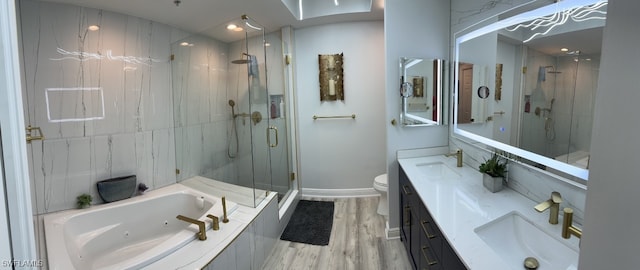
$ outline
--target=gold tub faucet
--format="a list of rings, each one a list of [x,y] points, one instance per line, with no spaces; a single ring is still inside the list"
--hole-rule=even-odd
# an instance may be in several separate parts
[[[198,225],[199,229],[199,232],[195,234],[197,236],[199,240],[203,241],[207,239],[206,233],[206,229],[205,222],[190,218],[185,216],[179,215],[176,218],[180,220],[188,222],[194,224]]]
[[[446,157],[454,156],[455,155],[457,159],[457,167],[463,167],[463,151],[462,149],[458,149],[457,151],[453,153],[445,154]]]
[[[547,209],[550,209],[549,219],[549,223],[552,224],[558,224],[559,207],[562,200],[561,196],[559,192],[553,191],[551,195],[551,198],[535,206],[535,210],[541,213]]]

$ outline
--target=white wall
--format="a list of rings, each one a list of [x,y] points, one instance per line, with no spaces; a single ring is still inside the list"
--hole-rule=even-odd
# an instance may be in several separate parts
[[[372,188],[374,176],[385,172],[385,116],[383,26],[381,21],[332,24],[299,29],[295,30],[295,65],[298,113],[300,164],[300,179],[304,194],[304,189],[327,189],[332,190]],[[344,101],[321,102],[319,93],[318,66],[318,54],[337,54],[344,53],[344,85],[345,97]],[[312,116],[350,115],[356,113],[356,119],[325,119],[313,120]]]
[[[383,120],[386,130],[387,140],[386,161],[389,185],[388,189],[389,203],[389,228],[395,228],[399,226],[399,200],[398,177],[399,169],[396,157],[396,150],[443,146],[448,145],[447,126],[441,126],[406,128],[399,125],[393,126],[390,123],[392,119],[398,120],[401,108],[401,100],[399,92],[400,79],[399,75],[399,57],[412,57],[430,59],[439,58],[448,60],[449,26],[449,1],[433,0],[412,0],[410,1],[386,1],[385,6],[385,73],[386,78],[384,94],[386,99],[386,113]],[[443,110],[447,111],[449,105],[444,105]]]
[[[602,269],[637,269],[638,243],[640,243],[640,235],[637,231],[637,226],[640,222],[638,213],[640,184],[640,172],[637,167],[640,162],[640,144],[635,142],[640,134],[640,119],[637,112],[632,111],[640,100],[640,79],[638,66],[640,56],[637,52],[640,45],[640,31],[629,31],[630,28],[640,24],[640,18],[637,13],[640,8],[640,1],[609,1],[607,20],[605,28],[598,89],[596,95],[594,118],[594,127],[592,135],[589,189],[587,193],[585,220],[579,265],[581,270]]]

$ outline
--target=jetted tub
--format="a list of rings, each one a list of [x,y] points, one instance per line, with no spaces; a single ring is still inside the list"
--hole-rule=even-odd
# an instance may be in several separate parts
[[[211,196],[180,184],[175,184],[170,186],[151,191],[143,195],[112,203],[94,206],[88,209],[78,210],[70,210],[49,214],[44,217],[45,234],[48,259],[50,269],[138,269],[165,257],[196,239],[197,225],[178,220],[175,216],[180,215],[204,221],[209,232],[212,220],[205,216],[209,213],[222,218],[222,204],[220,198]],[[227,215],[231,214],[237,207],[236,203],[227,201]]]

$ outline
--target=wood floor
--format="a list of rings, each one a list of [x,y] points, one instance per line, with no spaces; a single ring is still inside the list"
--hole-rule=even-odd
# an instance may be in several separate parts
[[[334,221],[329,246],[318,246],[279,240],[264,264],[262,269],[266,270],[295,269],[331,269],[342,270],[411,269],[404,247],[399,239],[387,240],[384,233],[385,225],[384,218],[376,213],[378,198],[374,197],[356,198],[335,199]],[[328,200],[326,199],[304,198],[308,200]]]

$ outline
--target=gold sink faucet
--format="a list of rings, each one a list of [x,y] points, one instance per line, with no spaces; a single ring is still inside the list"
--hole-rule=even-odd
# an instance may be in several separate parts
[[[581,238],[582,234],[582,230],[572,225],[573,213],[573,209],[569,208],[564,208],[563,213],[564,211],[564,215],[562,231],[562,237],[566,239],[568,239],[573,235],[579,238]]]
[[[197,236],[199,240],[203,241],[207,239],[206,234],[206,229],[205,222],[194,219],[180,215],[179,214],[176,218],[180,220],[188,222],[194,224],[198,225],[199,229],[199,232],[195,234]]]
[[[457,151],[453,153],[445,154],[446,157],[454,156],[455,155],[457,159],[457,167],[463,167],[463,151],[462,149],[458,149]]]
[[[550,209],[549,222],[551,224],[558,224],[559,207],[562,200],[561,196],[559,192],[553,191],[550,199],[543,202],[535,206],[535,210],[541,213],[547,209]]]

